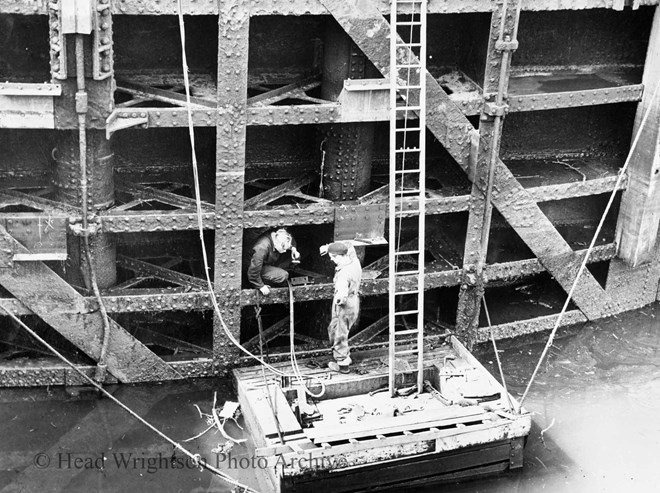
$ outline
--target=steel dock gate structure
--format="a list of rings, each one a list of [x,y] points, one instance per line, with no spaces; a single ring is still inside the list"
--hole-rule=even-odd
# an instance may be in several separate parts
[[[296,302],[296,348],[309,355],[326,351],[325,318],[333,292],[331,268],[318,247],[334,240],[353,240],[364,269],[361,316],[349,343],[354,349],[388,346],[388,282],[389,88],[389,2],[382,0],[85,0],[0,0],[0,306],[19,316],[98,380],[130,383],[216,375],[241,362],[242,355],[223,331],[204,278],[191,160],[178,14],[184,13],[201,197],[201,217],[220,314],[235,338],[254,351],[259,339],[253,306],[259,304],[271,361],[287,354],[288,289],[277,288],[262,296],[245,281],[246,255],[258,234],[285,226],[298,242],[303,262],[291,274]],[[424,266],[406,257],[412,272],[399,288],[417,289],[417,272],[424,272],[424,334],[427,345],[439,344],[448,328],[470,346],[489,338],[479,301],[486,292],[497,338],[508,338],[552,328],[647,108],[651,109],[615,203],[562,324],[585,322],[656,301],[660,269],[657,239],[660,204],[658,141],[660,114],[653,92],[660,78],[660,17],[656,0],[429,0],[427,14],[425,187]],[[0,310],[0,386],[25,386],[81,383],[75,373],[58,363]],[[417,249],[417,219],[413,204],[401,223],[399,251]],[[485,200],[490,182],[492,211]]]

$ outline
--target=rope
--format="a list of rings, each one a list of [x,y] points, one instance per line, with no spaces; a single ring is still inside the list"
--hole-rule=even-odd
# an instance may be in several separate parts
[[[489,331],[494,351],[502,383],[510,410],[514,410],[508,390],[504,375],[502,366],[493,332],[492,325],[488,308],[486,303],[485,294],[483,294],[481,300],[482,300],[489,329]]]
[[[190,458],[201,468],[207,469],[229,483],[246,491],[257,491],[237,481],[225,473],[203,461],[199,455],[194,455],[175,441],[156,428],[108,392],[100,385],[82,371],[24,323],[12,312],[0,302],[0,307],[4,312],[24,329],[33,337],[42,344],[91,385],[127,412],[132,416],[169,443],[175,448]]]
[[[197,159],[195,148],[195,138],[191,107],[190,86],[187,59],[185,45],[185,40],[186,36],[182,9],[181,0],[177,0],[177,12],[179,21],[181,46],[182,52],[182,65],[185,89],[189,136],[191,147],[191,152],[196,208],[196,214],[204,268],[205,278],[215,314],[227,338],[239,349],[251,358],[259,362],[272,372],[280,376],[290,376],[267,363],[262,359],[252,353],[241,345],[228,328],[221,314],[220,310],[209,273],[210,269],[204,236],[203,216]]]
[[[310,391],[304,382],[297,360],[295,352],[295,344],[294,337],[295,333],[294,326],[295,326],[294,319],[294,296],[292,286],[290,281],[287,281],[289,291],[290,329],[290,353],[293,372],[299,383],[305,390],[308,395],[314,398],[319,398],[323,396],[326,390],[325,383],[320,379],[312,375],[311,379],[318,381],[321,386],[320,392],[317,395]]]
[[[583,272],[605,220],[630,162],[634,150],[637,145],[641,135],[642,130],[647,121],[651,111],[652,103],[656,98],[660,84],[659,80],[649,101],[648,106],[636,134],[623,166],[619,171],[617,180],[611,194],[608,202],[582,262],[560,313],[550,334],[547,342],[521,399],[519,405],[521,409],[524,401],[547,353],[552,344],[558,328],[572,298],[573,293]]]
[[[281,444],[285,443],[279,419],[271,398],[269,384],[266,377],[264,365],[260,365],[262,376],[266,390],[266,399],[268,403],[275,422],[277,426],[277,431]],[[255,316],[256,314],[259,333],[259,340],[260,356],[262,360],[264,359],[263,350],[263,329],[261,317],[261,306],[258,301],[255,307]]]

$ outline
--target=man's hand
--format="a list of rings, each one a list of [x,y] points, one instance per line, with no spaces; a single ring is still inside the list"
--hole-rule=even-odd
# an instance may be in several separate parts
[[[319,249],[319,252],[321,256],[327,255],[329,246],[327,243],[326,245],[322,245]]]
[[[266,285],[265,285],[260,288],[259,289],[259,290],[262,294],[266,296],[270,294],[270,288]]]
[[[301,254],[300,253],[296,248],[292,246],[291,249],[291,257],[293,262],[295,263],[299,263],[300,261]]]

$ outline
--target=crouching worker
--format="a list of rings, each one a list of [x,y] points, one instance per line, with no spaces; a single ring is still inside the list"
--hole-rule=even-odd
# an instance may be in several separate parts
[[[288,270],[292,263],[299,263],[300,255],[296,248],[295,241],[289,232],[284,229],[279,229],[258,237],[251,250],[251,257],[247,272],[248,280],[253,287],[257,289],[264,295],[270,294],[270,286],[285,286],[289,277]]]
[[[358,318],[359,308],[359,292],[362,270],[359,260],[355,255],[351,255],[350,251],[353,247],[342,242],[336,242],[321,248],[321,254],[327,253],[336,266],[334,281],[334,296],[332,306],[331,321],[328,328],[329,340],[332,345],[334,361],[328,362],[328,368],[333,371],[343,373],[349,373],[351,361],[348,340],[349,331]]]

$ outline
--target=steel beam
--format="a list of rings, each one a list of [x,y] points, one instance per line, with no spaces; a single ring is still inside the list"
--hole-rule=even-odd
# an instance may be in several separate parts
[[[551,330],[554,326],[558,318],[558,314],[554,314],[535,318],[496,325],[492,326],[492,331],[496,340],[511,338]],[[564,327],[575,324],[587,322],[587,317],[579,310],[569,310],[563,316],[560,323],[560,327]],[[477,343],[485,343],[490,341],[490,330],[486,327],[478,328],[477,339]]]
[[[167,289],[141,290],[125,291],[121,294],[113,293],[104,295],[103,299],[108,313],[134,313],[156,311],[207,311],[212,309],[211,297],[207,291],[193,290],[186,292],[173,292]],[[542,273],[546,270],[537,258],[487,265],[484,274],[485,283],[496,285],[520,281],[530,276]],[[446,270],[448,271],[430,272],[427,277],[427,290],[439,287],[460,285],[462,278],[458,270]],[[331,284],[318,284],[310,286],[294,287],[295,296],[305,296],[305,300],[317,300],[329,298],[333,293]],[[613,259],[615,255],[615,247],[612,243],[594,248],[588,262],[599,262]],[[19,316],[35,314],[31,309],[16,299],[4,298],[0,302]],[[386,286],[379,282],[364,279],[369,286],[368,292],[372,295],[384,294]],[[242,306],[256,304],[256,297],[254,290],[247,289],[243,291]],[[288,303],[287,290],[276,290],[277,298],[265,302]],[[83,297],[84,311],[93,311],[96,306],[96,300],[92,297]],[[574,252],[577,259],[582,259],[586,250]],[[305,293],[308,287],[311,291],[306,296]],[[623,280],[618,284],[626,284]]]
[[[523,10],[530,11],[578,10],[591,9],[619,9],[624,4],[637,6],[642,5],[658,5],[658,0],[625,1],[619,0],[523,0]],[[320,0],[297,0],[286,2],[279,0],[255,0],[251,6],[251,16],[272,15],[287,15],[291,16],[310,15],[323,15],[327,13]],[[155,16],[177,14],[177,0],[119,0],[112,5],[111,14]],[[445,14],[491,12],[494,8],[492,0],[463,0],[456,2],[444,0],[429,2],[428,14]],[[0,13],[31,15],[43,15],[47,13],[46,4],[25,1],[18,3],[12,0],[0,0]],[[197,2],[193,0],[184,0],[182,3],[184,15],[218,15],[218,6],[216,2]],[[386,15],[390,12],[387,0],[378,0],[373,2],[380,13]]]
[[[213,352],[214,364],[223,368],[229,367],[237,351],[223,330],[227,328],[236,339],[240,339],[240,324],[241,316],[240,301],[242,270],[243,205],[245,174],[247,112],[248,59],[250,4],[249,0],[230,0],[223,2],[219,14],[218,37],[218,76],[217,97],[219,113],[223,115],[218,120],[216,131],[216,183],[215,206],[216,219],[214,257],[214,291],[219,303],[222,320],[215,313],[213,341]]]
[[[32,311],[92,359],[99,360],[103,336],[103,326],[101,314],[96,306],[91,310],[86,306],[84,298],[53,271],[42,262],[15,262],[13,268],[0,269],[0,284]],[[180,376],[162,360],[115,322],[110,320],[110,335],[106,361],[109,372],[122,382],[155,381],[165,379],[175,379]],[[29,252],[9,236],[5,229],[0,226],[0,233],[5,241],[14,242],[16,251]]]
[[[527,95],[511,95],[509,99],[509,112],[517,112],[536,111],[589,106],[627,102],[636,102],[641,100],[644,89],[644,84],[634,84],[623,86],[615,86],[608,88],[595,89]]]
[[[506,39],[517,44],[517,36],[520,0],[515,0],[501,4],[492,14],[485,68],[483,91],[485,103],[482,109],[479,126],[479,144],[472,179],[469,213],[463,260],[464,281],[460,289],[456,318],[456,329],[459,337],[471,348],[476,338],[484,286],[482,277],[483,266],[486,262],[492,213],[492,205],[486,195],[486,190],[490,174],[494,172],[494,160],[499,154],[504,114],[497,116],[490,115],[485,111],[489,104],[498,104],[498,98],[503,98],[500,103],[506,105],[506,96],[508,92],[512,51],[499,49],[497,44]]]
[[[104,232],[115,233],[177,231],[189,231],[198,229],[196,212],[193,208],[165,211],[125,211],[117,207],[98,215]],[[336,207],[342,206],[313,204],[302,208],[294,207],[283,209],[243,210],[243,228],[253,228],[276,227],[319,224],[330,224],[334,222]],[[612,192],[616,179],[616,175],[597,179],[528,188],[527,190],[535,202],[545,202]],[[68,219],[79,220],[80,212],[74,208],[70,208],[65,204],[13,191],[0,191],[0,205],[19,204],[44,209],[43,218]],[[469,206],[470,195],[459,195],[446,197],[436,197],[427,199],[427,216],[467,211]],[[208,211],[202,214],[203,225],[204,229],[214,229],[216,223],[215,212]],[[176,200],[191,200],[181,196],[161,191],[165,202],[172,203]],[[1,213],[0,219],[18,219],[22,217],[20,213]],[[161,200],[154,195],[142,194],[146,198],[151,197],[155,200]],[[627,187],[624,179],[619,188],[621,191]],[[212,205],[203,202],[204,210]],[[369,204],[377,204],[381,201],[368,201]],[[119,190],[128,191],[120,186]],[[415,204],[410,204],[411,211]]]
[[[495,169],[493,196],[493,203],[508,222],[567,292],[574,282],[574,272],[564,264],[553,260],[573,253],[571,248],[502,161],[498,159]],[[389,75],[389,58],[387,34],[389,30],[387,22],[371,2],[322,0],[326,7],[383,75]],[[427,127],[472,179],[469,160],[470,152],[470,132],[474,129],[460,109],[455,106],[431,74],[427,72]],[[584,272],[572,299],[590,319],[597,318],[617,310],[615,304],[589,272]],[[476,181],[481,190],[485,190],[486,183]]]
[[[51,385],[65,385],[72,386],[89,384],[82,377],[68,366],[58,360],[50,359],[35,362],[34,366],[26,367],[24,363],[15,365],[5,363],[0,365],[0,387],[41,387]],[[183,378],[196,378],[213,376],[219,374],[213,370],[211,358],[196,358],[192,360],[167,363],[172,370]],[[78,369],[93,379],[96,367],[87,365],[77,365]],[[108,383],[113,383],[109,375]]]

